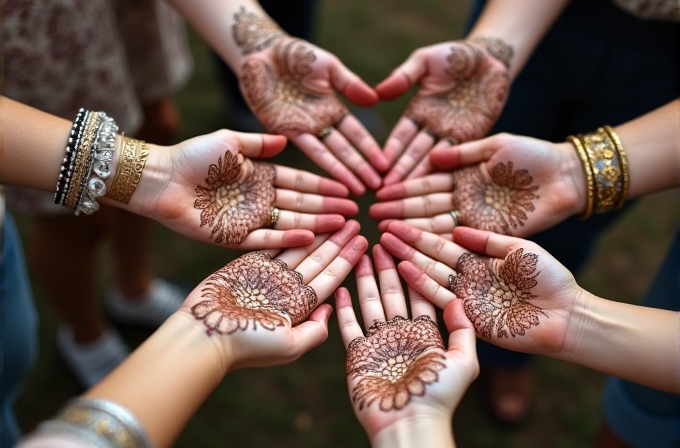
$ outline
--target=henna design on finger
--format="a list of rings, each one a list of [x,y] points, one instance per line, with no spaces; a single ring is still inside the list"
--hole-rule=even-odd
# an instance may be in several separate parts
[[[265,49],[277,38],[285,35],[284,31],[275,23],[271,20],[248,11],[242,6],[240,11],[234,14],[234,18],[235,22],[232,29],[235,42],[241,50],[243,55],[245,55]]]
[[[242,88],[254,112],[269,132],[277,134],[302,133],[309,133],[316,136],[321,134],[324,129],[334,127],[349,112],[342,102],[338,99],[330,88],[318,88],[304,83],[305,77],[312,72],[312,65],[316,60],[312,47],[302,40],[290,38],[282,38],[277,40],[272,49],[272,64],[259,59],[250,59],[242,67]]]
[[[209,335],[215,332],[225,335],[231,334],[239,330],[246,331],[252,322],[252,329],[256,330],[258,325],[267,330],[273,331],[277,326],[284,326],[289,320],[292,327],[305,320],[316,307],[317,299],[315,291],[304,283],[301,273],[289,269],[285,262],[272,258],[264,252],[253,252],[241,256],[213,274],[208,278],[201,297],[207,299],[193,306],[191,310],[193,316],[205,324]]]
[[[522,169],[513,171],[513,163],[508,161],[507,165],[501,162],[491,169],[491,181],[486,180],[479,166],[474,166],[455,170],[452,174],[454,187],[453,198],[454,209],[461,211],[461,224],[479,229],[492,231],[497,233],[508,234],[511,229],[524,225],[524,221],[528,219],[527,213],[535,210],[534,201],[540,197],[536,194],[539,186],[531,186],[533,179],[526,170]]]
[[[459,259],[455,275],[449,276],[450,290],[464,301],[464,310],[478,332],[487,338],[491,338],[495,331],[495,336],[500,338],[525,334],[525,330],[540,324],[539,316],[547,316],[540,308],[528,302],[536,297],[529,290],[537,285],[536,277],[540,274],[535,272],[539,255],[532,253],[526,253],[520,248],[509,254],[504,260],[500,260],[468,253],[463,254]]]
[[[208,176],[205,180],[207,187],[197,186],[195,190],[197,196],[193,208],[202,210],[200,217],[200,227],[208,226],[212,227],[211,236],[215,238],[215,242],[230,245],[239,245],[251,231],[270,225],[272,217],[272,208],[275,198],[275,189],[273,184],[276,173],[274,165],[266,162],[252,161],[239,153],[235,155],[228,149],[223,158],[219,158],[217,164],[211,164],[208,171]]]
[[[411,119],[418,125],[426,128],[439,137],[447,137],[459,143],[481,138],[487,133],[500,113],[507,97],[509,86],[509,78],[507,67],[497,67],[499,62],[479,45],[466,42],[454,44],[447,59],[449,66],[445,73],[449,77],[447,84],[434,94],[417,94],[410,102],[405,112],[405,116]]]
[[[347,349],[347,375],[353,379],[359,379],[351,391],[352,401],[357,404],[360,410],[378,400],[380,409],[385,412],[402,409],[409,404],[412,396],[424,396],[427,385],[437,382],[439,377],[437,372],[445,368],[444,345],[436,323],[427,316],[421,316],[412,320],[398,316],[385,322],[379,322],[370,327],[366,333],[366,337],[358,337],[351,342]]]

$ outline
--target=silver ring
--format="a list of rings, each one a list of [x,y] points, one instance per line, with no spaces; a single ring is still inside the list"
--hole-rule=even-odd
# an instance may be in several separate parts
[[[332,128],[328,127],[322,130],[317,137],[318,137],[319,140],[322,140],[327,137],[332,133]]]
[[[453,219],[454,225],[455,228],[461,224],[461,213],[457,210],[453,210],[449,212],[449,213]]]

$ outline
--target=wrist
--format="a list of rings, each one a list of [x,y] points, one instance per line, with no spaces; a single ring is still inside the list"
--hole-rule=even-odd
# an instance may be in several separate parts
[[[567,208],[569,215],[578,215],[582,214],[586,211],[588,202],[588,184],[583,164],[573,143],[567,142],[554,144],[560,153],[560,176],[567,181],[575,195],[565,195],[573,198],[573,200]]]
[[[371,446],[374,448],[390,447],[391,448],[411,448],[415,446],[434,446],[442,448],[451,447],[456,447],[453,438],[452,419],[450,415],[418,415],[404,418],[384,428],[371,437]]]
[[[596,340],[597,336],[597,323],[598,310],[600,298],[577,285],[574,295],[574,300],[571,309],[563,343],[559,351],[556,354],[548,355],[562,360],[581,364],[580,360],[583,355],[583,351],[588,345],[588,340]]]

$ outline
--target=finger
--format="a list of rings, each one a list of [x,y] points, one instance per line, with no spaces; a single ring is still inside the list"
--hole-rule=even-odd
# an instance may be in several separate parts
[[[418,179],[423,177],[434,171],[434,167],[429,158],[430,157],[424,156],[418,163],[407,175],[404,180]],[[445,138],[440,139],[430,152],[434,151],[440,148],[450,147],[453,144],[451,139]]]
[[[335,89],[339,91],[348,99],[358,105],[364,107],[373,107],[379,100],[378,94],[369,86],[343,64],[339,61],[331,66],[331,82]]]
[[[451,213],[445,213],[429,218],[412,218],[399,220],[410,226],[427,232],[434,233],[439,235],[446,234],[447,239],[452,239],[451,234],[455,226],[455,224]],[[378,228],[380,232],[385,232],[390,224],[397,220],[391,219],[380,221]]]
[[[297,355],[300,356],[313,348],[322,344],[328,338],[328,324],[329,318],[332,312],[332,307],[326,304],[320,306],[314,310],[307,320],[294,327],[293,330],[295,337],[295,347]]]
[[[279,165],[275,165],[276,175],[274,182],[275,187],[307,193],[316,193],[324,196],[347,197],[349,194],[347,187],[339,182],[328,179],[309,172],[286,167]]]
[[[425,74],[426,69],[426,65],[418,52],[414,52],[382,82],[375,89],[381,100],[391,100],[396,98],[404,93],[412,86],[419,81],[421,77]]]
[[[338,159],[340,160],[366,184],[370,189],[376,189],[380,187],[382,180],[379,174],[367,160],[363,158],[350,142],[345,138],[341,132],[334,130],[331,134],[324,138],[323,142]]]
[[[293,254],[279,257],[287,262],[288,266],[300,273],[307,282],[314,278],[330,264],[340,253],[350,240],[358,234],[360,230],[360,224],[353,220],[348,222],[339,230],[335,232],[318,246],[312,250],[306,253],[302,259],[292,259],[288,262],[288,258],[299,257],[299,254]]]
[[[450,193],[434,193],[421,196],[373,204],[369,209],[369,214],[373,219],[380,220],[390,218],[430,217],[447,212],[453,209],[453,195]]]
[[[419,252],[390,233],[384,233],[381,237],[381,243],[388,252],[400,260],[408,261],[414,264],[440,284],[444,286],[449,286],[449,276],[456,273],[453,268],[445,264],[431,258]]]
[[[357,320],[352,304],[351,297],[348,290],[343,287],[337,289],[335,294],[337,318],[341,336],[346,349],[350,342],[359,337],[365,336]]]
[[[408,197],[414,197],[439,192],[452,192],[454,187],[453,176],[449,173],[437,173],[413,180],[409,180],[388,186],[382,188],[376,192],[376,200],[383,201],[402,199]]]
[[[303,230],[299,229],[291,230],[258,229],[248,234],[247,236],[237,247],[242,250],[262,250],[282,248],[304,246],[310,244],[314,241],[314,233],[308,230]]]
[[[276,189],[276,195],[275,204],[279,209],[300,212],[319,214],[339,214],[348,217],[355,216],[358,212],[358,206],[354,201],[342,198],[329,197],[290,190]]]
[[[367,255],[362,255],[360,260],[355,269],[355,274],[360,307],[365,328],[370,328],[375,322],[385,322],[385,316],[379,290],[376,281],[371,260]]]
[[[417,135],[419,128],[410,118],[401,117],[389,135],[384,147],[383,153],[389,165],[390,165],[399,157],[410,142]]]
[[[380,283],[380,293],[382,300],[385,316],[388,320],[398,316],[408,318],[408,314],[404,292],[400,280],[394,261],[391,255],[379,244],[374,246],[373,251],[374,260]]]
[[[395,220],[388,228],[388,232],[394,235],[423,254],[443,263],[448,266],[455,269],[460,256],[469,251],[460,245],[442,238],[435,234],[418,230],[403,223]]]
[[[433,147],[435,140],[433,136],[426,132],[422,131],[417,134],[411,141],[403,154],[385,177],[384,182],[386,186],[400,182],[428,153]]]
[[[285,148],[287,141],[286,137],[280,135],[276,135],[253,133],[246,133],[227,130],[216,131],[220,137],[231,140],[235,136],[239,141],[239,152],[247,157],[256,158],[264,158],[273,156],[279,153]]]
[[[315,163],[322,169],[327,172],[334,178],[346,185],[353,194],[357,196],[362,196],[365,192],[366,188],[359,178],[352,173],[352,171],[336,158],[326,146],[314,136],[307,133],[302,133],[290,139],[297,146]]]
[[[355,236],[342,250],[339,255],[331,262],[329,266],[308,283],[316,292],[320,303],[327,299],[349,274],[360,258],[365,252],[368,246],[367,240],[361,236]]]
[[[416,266],[407,261],[402,261],[398,266],[398,270],[408,285],[420,293],[424,297],[440,309],[444,309],[448,303],[456,298],[454,294],[446,288],[428,276]]]
[[[435,167],[442,169],[449,170],[464,166],[480,163],[490,159],[491,157],[501,146],[502,141],[500,136],[492,136],[480,140],[476,140],[453,146],[438,148],[430,153],[430,160]]]
[[[279,230],[300,229],[310,230],[316,233],[323,233],[332,232],[341,228],[345,224],[345,219],[342,215],[332,214],[317,215],[294,212],[286,210],[280,210],[278,219],[274,228]]]
[[[350,114],[344,117],[337,128],[361,153],[365,155],[376,170],[383,172],[389,168],[389,164],[382,152],[380,147],[373,137],[356,117]]]
[[[300,263],[316,249],[328,240],[333,244],[342,247],[354,236],[358,234],[360,230],[360,226],[358,222],[354,220],[350,220],[339,230],[331,234],[317,234],[314,242],[307,246],[289,249],[281,253],[278,258],[285,262],[289,268],[295,270]]]
[[[407,289],[410,303],[412,320],[423,315],[427,316],[435,322],[437,321],[436,311],[434,305],[421,294],[410,286],[407,285]]]
[[[476,349],[476,336],[474,327],[465,314],[463,307],[463,301],[458,299],[450,302],[444,310],[444,320],[450,335],[449,334],[447,353],[455,352],[461,355],[468,361],[466,364],[469,375],[469,382],[478,375],[479,371]]]
[[[504,258],[517,247],[527,247],[529,244],[535,246],[535,244],[523,239],[494,233],[492,232],[466,227],[458,227],[454,229],[453,236],[454,242],[474,252],[496,258]]]

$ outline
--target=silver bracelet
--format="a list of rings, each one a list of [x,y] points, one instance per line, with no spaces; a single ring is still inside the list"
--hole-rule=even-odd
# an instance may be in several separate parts
[[[56,418],[43,423],[38,428],[36,432],[46,434],[62,434],[78,438],[85,441],[89,444],[99,448],[154,448],[143,428],[134,415],[127,409],[113,402],[101,399],[77,398],[69,402],[60,412]]]

